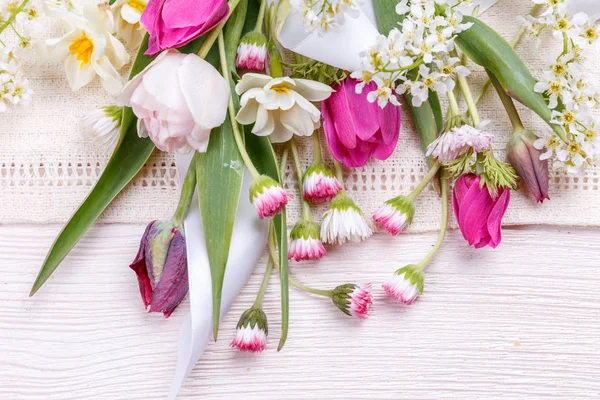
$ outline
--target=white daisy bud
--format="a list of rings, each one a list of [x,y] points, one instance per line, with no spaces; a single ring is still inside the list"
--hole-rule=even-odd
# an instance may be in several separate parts
[[[342,244],[348,241],[358,242],[366,239],[373,234],[372,228],[360,209],[342,190],[333,200],[328,211],[323,215],[323,219],[321,227],[321,240],[326,243],[333,244]]]
[[[87,114],[81,118],[82,131],[85,136],[96,141],[105,149],[112,150],[116,144],[119,138],[122,115],[122,107],[114,105],[109,105],[97,109]]]
[[[408,197],[400,196],[386,202],[373,216],[373,220],[392,235],[396,236],[412,223],[412,221],[415,211],[414,203]]]
[[[414,265],[409,265],[409,266],[399,269],[395,274],[392,279],[382,285],[388,295],[407,305],[411,305],[423,291],[425,277],[420,268]]]
[[[250,189],[250,201],[256,208],[260,219],[271,218],[279,214],[289,201],[290,195],[282,188],[280,184],[268,176],[262,175],[254,181]]]
[[[253,307],[242,314],[238,323],[235,337],[232,342],[231,346],[237,348],[242,351],[251,352],[261,352],[266,349],[266,341],[268,333],[268,327],[266,314],[261,309]]]
[[[263,33],[254,31],[245,35],[241,40],[237,50],[237,55],[236,64],[238,69],[252,70],[257,71],[264,71],[267,57],[267,39]]]
[[[303,177],[303,198],[314,205],[319,205],[329,203],[337,194],[342,188],[342,186],[335,176],[331,169],[322,163],[314,164],[309,167]]]
[[[300,221],[295,225],[290,234],[290,242],[288,248],[288,260],[294,259],[295,261],[314,260],[320,259],[324,255],[327,253],[320,238],[320,228],[318,224],[308,221]]]

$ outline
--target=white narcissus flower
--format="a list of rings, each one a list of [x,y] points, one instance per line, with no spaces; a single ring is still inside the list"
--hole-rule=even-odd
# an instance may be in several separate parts
[[[116,27],[116,35],[131,48],[137,47],[141,42],[144,34],[144,30],[140,23],[141,16],[147,5],[148,0],[117,0],[111,5]]]
[[[64,61],[67,79],[72,90],[76,91],[85,86],[98,76],[104,88],[111,94],[117,94],[123,88],[123,82],[118,70],[129,61],[129,56],[123,44],[112,35],[114,28],[114,21],[108,3],[86,4],[81,15],[68,11],[64,8],[60,7],[49,9],[47,13],[64,21],[70,28],[67,34],[59,38],[47,39],[40,44],[40,51],[51,61]]]
[[[288,77],[274,78],[267,75],[249,73],[244,75],[236,87],[237,94],[241,95],[240,108],[236,118],[238,122],[244,125],[254,124],[252,132],[259,136],[270,136],[271,142],[276,143],[286,142],[292,138],[294,134],[301,136],[310,136],[320,125],[321,111],[310,102],[318,102],[327,99],[333,91],[331,87],[316,81],[301,79],[293,79]]]
[[[213,66],[195,54],[183,54],[174,49],[163,52],[141,72],[128,82],[117,100],[119,105],[131,107],[138,120],[138,134],[143,137],[148,136],[160,150],[171,152],[177,150],[188,152],[190,148],[200,152],[205,152],[208,146],[211,130],[223,124],[225,120],[231,93],[229,84]]]
[[[342,244],[347,241],[358,242],[369,238],[373,233],[372,228],[360,209],[342,190],[333,200],[328,211],[323,216],[321,228],[321,240],[326,243],[331,244]]]

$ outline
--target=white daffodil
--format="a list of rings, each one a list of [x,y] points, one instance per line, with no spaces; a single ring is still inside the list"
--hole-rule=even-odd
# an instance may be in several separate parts
[[[108,2],[99,4],[86,4],[81,15],[61,7],[48,10],[49,14],[63,20],[70,28],[67,34],[59,38],[51,38],[42,42],[40,48],[42,53],[50,60],[64,62],[68,82],[73,91],[78,90],[92,81],[95,76],[99,77],[104,88],[111,94],[118,94],[124,85],[118,70],[129,61],[129,56],[124,46],[112,34],[114,23]]]
[[[146,0],[116,0],[111,7],[115,21],[116,35],[131,48],[139,46],[143,37],[144,30],[140,23],[141,16],[147,5],[148,1]]]
[[[244,75],[236,87],[237,94],[242,96],[240,102],[241,107],[236,118],[238,122],[244,125],[254,124],[252,132],[259,136],[270,136],[270,140],[275,143],[281,143],[290,140],[294,134],[301,136],[310,136],[320,125],[320,110],[310,102],[323,101],[329,97],[333,91],[331,87],[315,81],[300,79],[292,79],[288,77],[276,78],[261,74],[249,73]]]

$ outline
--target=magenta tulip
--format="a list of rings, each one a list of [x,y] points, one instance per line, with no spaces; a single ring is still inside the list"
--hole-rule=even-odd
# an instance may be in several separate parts
[[[326,100],[322,104],[322,111],[324,122],[324,130],[328,145],[334,158],[351,168],[364,166],[371,156],[383,161],[392,155],[398,141],[401,123],[401,117],[400,108],[391,104],[382,109],[376,103],[372,103],[367,100],[367,94],[376,89],[376,84],[373,82],[365,87],[361,94],[356,93],[357,79],[348,78],[334,86],[335,92]]]
[[[229,15],[229,7],[226,0],[204,0],[200,1],[186,0],[150,0],[141,17],[141,22],[148,32],[150,37],[146,55],[154,55],[165,49],[178,48],[188,43],[214,28]]]
[[[188,291],[188,278],[186,245],[184,237],[179,228],[170,221],[165,222],[155,221],[148,225],[142,238],[137,256],[130,267],[137,275],[140,292],[144,305],[148,312],[161,312],[168,318],[174,310],[181,302]]]
[[[495,248],[501,243],[501,223],[510,201],[510,189],[498,188],[495,195],[491,194],[486,185],[480,188],[480,177],[474,174],[464,174],[456,181],[453,194],[453,202],[455,215],[464,238],[468,243],[476,248],[488,246]]]

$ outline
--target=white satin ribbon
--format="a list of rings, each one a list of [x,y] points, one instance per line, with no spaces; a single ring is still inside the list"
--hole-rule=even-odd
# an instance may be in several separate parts
[[[567,11],[570,15],[574,15],[581,12],[585,13],[593,20],[600,18],[600,0],[571,0],[568,6]]]
[[[197,199],[195,196],[191,209],[184,222],[188,262],[190,312],[183,322],[179,341],[175,374],[168,397],[169,400],[175,399],[187,377],[200,359],[212,336],[212,296],[211,275],[205,240]],[[252,180],[245,170],[241,197],[235,222],[228,262],[224,278],[220,319],[222,319],[228,311],[253,272],[266,245],[268,229],[268,222],[259,220],[255,209],[247,195]],[[188,155],[177,155],[176,159],[179,183],[183,183],[193,154]]]
[[[361,6],[361,12],[357,18],[346,17],[343,24],[324,34],[305,32],[302,15],[292,11],[284,24],[278,38],[283,47],[312,59],[349,71],[357,71],[362,69],[359,53],[366,50],[374,44],[379,33],[377,29],[374,12],[373,1],[364,1]],[[474,4],[479,6],[479,14],[485,12],[499,0],[475,0]],[[272,2],[276,0],[268,0]]]

